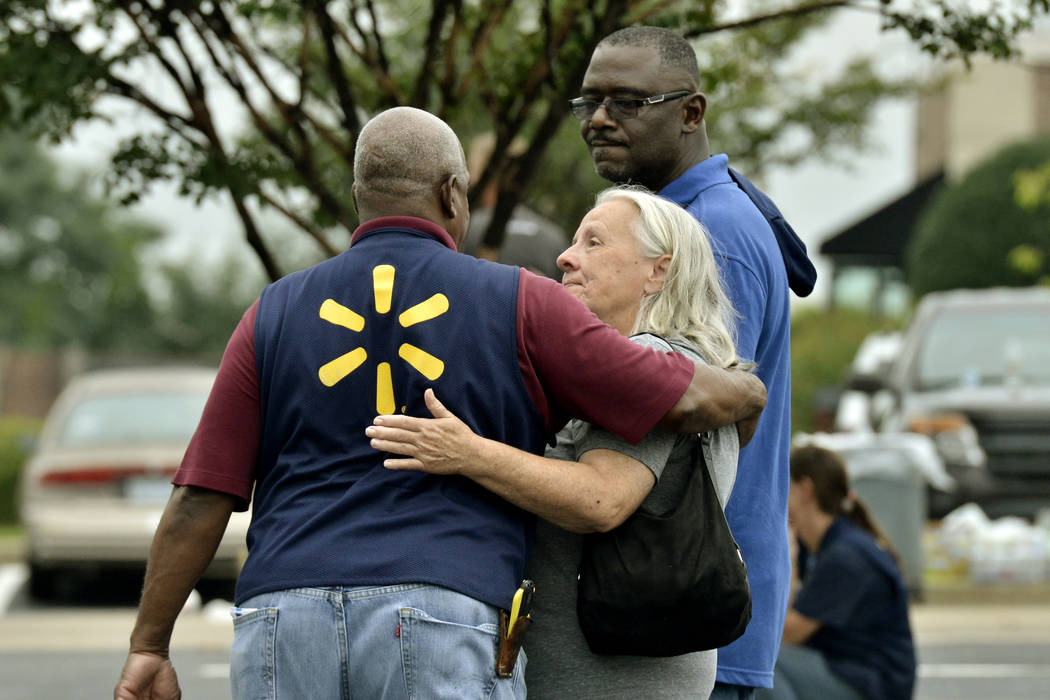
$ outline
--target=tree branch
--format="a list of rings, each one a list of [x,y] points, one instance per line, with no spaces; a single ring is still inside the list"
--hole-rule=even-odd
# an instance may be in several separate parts
[[[327,9],[323,0],[314,0],[311,5],[315,15],[324,45],[327,75],[336,93],[342,115],[342,123],[350,137],[351,145],[355,142],[361,126],[357,113],[357,106],[342,66],[335,41],[335,24]],[[354,149],[353,145],[343,151],[344,157],[352,166]]]
[[[451,4],[450,0],[435,0],[432,4],[433,10],[428,25],[427,35],[424,45],[424,54],[416,80],[411,100],[411,105],[420,108],[424,108],[427,102],[427,85],[432,74],[431,68],[437,52],[437,44],[441,37],[441,32],[446,16]]]
[[[322,205],[336,221],[352,229],[356,221],[341,202],[325,185],[314,163],[312,146],[303,128],[301,120],[296,119],[291,107],[278,96],[271,86],[267,85],[267,92],[275,103],[278,112],[289,127],[296,134],[301,146],[298,152],[263,115],[250,99],[245,85],[235,73],[235,67],[227,68],[217,57],[209,42],[204,40],[206,47],[220,73],[233,90],[237,93],[257,129],[287,159],[306,185],[318,198]],[[248,49],[235,33],[226,16],[218,16],[218,28],[225,36],[216,33],[216,38],[221,44],[224,39],[230,40],[241,58]],[[265,82],[265,77],[257,65],[250,61],[246,61],[256,78]],[[335,143],[344,152],[341,144]],[[213,24],[212,31],[217,31]],[[196,27],[199,34],[202,30]]]
[[[482,64],[484,53],[488,47],[495,30],[512,4],[513,0],[504,0],[501,4],[491,9],[483,22],[479,24],[471,40],[472,54],[469,66],[462,76],[454,92],[457,99],[462,99],[466,96],[470,83],[470,79],[482,74]]]
[[[185,137],[185,128],[196,128],[187,118],[163,107],[136,87],[111,74],[106,78],[107,84],[106,93],[126,98],[132,100],[152,113],[175,131]]]
[[[506,226],[533,176],[543,153],[565,116],[564,104],[582,81],[594,48],[600,40],[621,26],[627,8],[625,0],[613,0],[592,33],[587,37],[579,60],[571,65],[565,79],[548,101],[547,110],[526,152],[516,161],[512,178],[507,187],[502,188],[489,225],[483,236],[482,247],[497,251],[504,240]],[[507,133],[517,134],[516,130]]]
[[[353,147],[342,140],[324,123],[313,114],[305,104],[305,97],[310,94],[305,68],[298,71],[275,55],[273,51],[260,47],[262,53],[276,61],[291,75],[296,77],[300,86],[300,92],[296,103],[285,102],[276,92],[263,74],[258,62],[245,60],[257,80],[264,86],[284,124],[293,130],[303,120],[337,153],[352,165]],[[247,107],[248,96],[243,83],[236,74],[236,69],[232,64],[224,65],[211,45],[212,39],[225,49],[227,39],[235,47],[237,56],[246,59],[252,49],[239,36],[224,16],[211,23],[203,17],[191,22],[220,74],[235,90]],[[303,41],[303,54],[305,54],[307,44]],[[320,102],[326,102],[321,96],[317,96]]]
[[[366,0],[366,4],[370,17],[371,31],[373,38],[373,44],[375,48],[380,67],[385,75],[390,75],[390,69],[383,42],[383,39],[379,32],[378,25],[378,18],[372,0]]]
[[[299,68],[298,72],[299,94],[294,107],[297,112],[305,117],[309,118],[304,110],[305,104],[305,98],[309,91],[310,66],[308,60],[311,41],[311,24],[307,21],[303,21],[302,26],[302,35],[299,53]]]
[[[483,237],[482,246],[497,251],[504,240],[506,226],[532,179],[541,157],[565,116],[564,104],[584,76],[590,57],[590,51],[587,51],[583,59],[575,65],[569,77],[561,87],[560,91],[548,101],[547,110],[526,152],[516,161],[512,178],[509,186],[501,190],[497,203],[488,226]],[[596,45],[600,39],[608,34],[611,30],[597,33],[587,43]]]
[[[230,192],[235,207],[244,227],[246,240],[255,252],[267,275],[271,281],[276,281],[282,276],[270,252],[260,234],[254,218],[244,202],[242,197],[234,192]]]
[[[333,257],[341,252],[328,241],[321,229],[308,219],[297,214],[271,194],[260,190],[259,195],[262,201],[276,210],[313,238],[327,256]]]
[[[441,119],[446,119],[449,107],[453,104],[454,96],[456,61],[456,42],[462,26],[462,5],[461,0],[452,0],[453,6],[453,23],[448,37],[445,41],[445,53],[444,57],[445,73],[439,84],[441,99],[435,112]]]
[[[163,51],[154,39],[146,29],[146,25],[143,19],[143,10],[142,5],[126,0],[121,0],[119,6],[135,27],[141,39],[149,48],[149,53],[155,58],[177,86],[192,111],[192,99],[190,87],[186,83],[184,77],[172,63],[168,60]]]
[[[184,82],[178,81],[194,117],[194,127],[201,131],[207,139],[211,149],[226,167],[230,167],[229,160],[213,122],[205,97],[205,88],[199,73],[178,37],[176,26],[167,15],[154,15],[165,36],[174,42],[189,70],[193,87],[192,91]],[[281,276],[278,267],[260,235],[254,219],[244,201],[245,193],[231,184],[225,188],[232,198],[236,210],[244,228],[246,240],[255,252],[270,279],[275,280]],[[148,38],[142,26],[136,21],[144,40],[150,43],[151,48],[163,63],[167,63],[156,44]],[[224,70],[207,41],[203,41],[213,62],[219,70]],[[154,12],[148,3],[136,6],[150,12]],[[125,11],[135,18],[130,7]]]
[[[853,0],[821,0],[821,1],[780,10],[763,15],[759,15],[733,22],[705,27],[693,27],[683,32],[683,37],[690,38],[725,31],[742,29],[758,25],[771,20],[783,19],[803,16],[832,9],[843,7],[852,7],[858,9],[870,9],[877,12],[876,8],[868,8],[858,4]]]
[[[550,62],[545,62],[543,66],[532,73],[529,80],[519,93],[520,97],[514,104],[508,103],[499,108],[493,116],[493,122],[496,126],[496,144],[493,152],[494,156],[486,165],[471,192],[471,203],[475,204],[477,199],[492,180],[496,178],[507,169],[508,155],[508,146],[522,129],[534,105],[538,102],[539,92],[544,85],[552,85],[553,69]],[[592,52],[599,41],[620,26],[627,7],[625,0],[615,0],[610,3],[599,24],[586,40],[580,60],[567,68],[567,76],[560,89],[556,89],[555,106],[564,116],[565,104],[582,80]],[[574,7],[567,5],[563,10],[557,31],[551,31],[561,49],[575,24],[577,13]],[[515,104],[518,110],[515,115],[511,110]]]
[[[370,39],[370,33],[364,31],[357,20],[356,13],[359,9],[356,0],[352,0],[348,14],[348,20],[364,44],[364,52],[357,50],[350,38],[343,34],[346,41],[353,49],[376,80],[379,87],[386,95],[388,104],[392,105],[403,104],[405,100],[396,82],[385,67],[385,56],[381,56],[381,47],[375,47]]]

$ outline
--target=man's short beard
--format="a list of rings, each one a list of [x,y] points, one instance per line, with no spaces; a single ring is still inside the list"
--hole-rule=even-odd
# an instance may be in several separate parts
[[[596,162],[595,170],[599,176],[615,185],[639,185],[655,193],[659,191],[657,190],[652,183],[657,181],[655,177],[650,177],[651,174],[641,171],[636,168],[629,168],[624,167],[614,168],[610,171],[608,164],[605,164],[605,173],[600,166]]]
[[[617,185],[623,185],[630,184],[633,180],[632,173],[627,172],[625,168],[610,167],[607,163],[602,164],[596,163],[594,165],[596,173],[605,180]]]

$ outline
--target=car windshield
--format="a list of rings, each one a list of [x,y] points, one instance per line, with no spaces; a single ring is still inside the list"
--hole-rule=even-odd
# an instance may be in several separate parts
[[[74,448],[149,443],[184,445],[188,443],[199,420],[207,397],[207,393],[164,393],[113,395],[90,397],[73,407],[63,426],[58,442],[61,446]]]
[[[1030,309],[1006,309],[1002,308],[972,309],[946,311],[932,323],[920,349],[915,378],[918,390],[933,390],[956,387],[992,386],[1015,383],[1026,386],[1050,384],[1050,307]]]

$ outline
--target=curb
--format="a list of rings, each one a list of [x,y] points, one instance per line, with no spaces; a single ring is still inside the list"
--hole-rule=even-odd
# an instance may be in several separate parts
[[[982,584],[967,582],[959,582],[952,584],[927,585],[924,589],[922,599],[912,601],[913,605],[928,607],[968,605],[1050,605],[1050,583],[1016,584]]]

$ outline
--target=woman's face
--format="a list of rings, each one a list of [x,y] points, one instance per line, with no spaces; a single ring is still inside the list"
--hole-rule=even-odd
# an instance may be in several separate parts
[[[815,504],[813,481],[808,477],[804,476],[797,480],[791,479],[789,483],[788,506],[788,514],[789,524],[796,527],[800,520],[804,520],[812,510]]]
[[[788,524],[794,526],[797,519],[799,492],[799,483],[793,479],[789,481],[788,508]]]
[[[631,332],[642,297],[655,290],[650,280],[654,270],[654,260],[645,258],[640,254],[634,232],[639,210],[629,200],[612,200],[592,209],[583,219],[574,236],[571,246],[559,256],[557,262],[563,273],[562,284],[604,322],[626,335]]]

